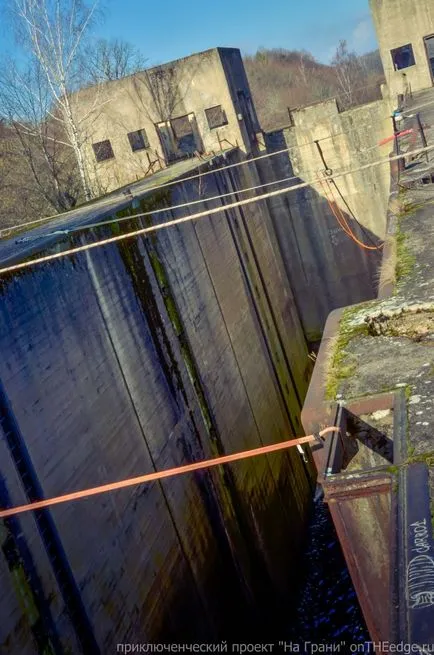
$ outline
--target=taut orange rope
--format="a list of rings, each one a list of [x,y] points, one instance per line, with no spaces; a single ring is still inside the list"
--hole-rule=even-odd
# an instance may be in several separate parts
[[[312,442],[317,440],[315,434],[283,442],[216,458],[197,462],[182,466],[127,479],[50,498],[11,508],[0,510],[0,518],[5,518],[26,512],[39,509],[112,491],[158,480],[190,472],[208,468],[277,451]],[[325,429],[318,433],[320,437],[332,432],[340,432],[339,428],[334,426]]]

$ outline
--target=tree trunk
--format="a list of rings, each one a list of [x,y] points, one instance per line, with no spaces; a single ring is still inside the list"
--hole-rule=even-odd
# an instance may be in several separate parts
[[[82,187],[86,202],[92,199],[93,195],[88,182],[81,145],[79,140],[78,133],[68,96],[66,89],[63,98],[65,117],[65,122],[67,130],[69,134],[70,141],[76,158],[77,163]]]

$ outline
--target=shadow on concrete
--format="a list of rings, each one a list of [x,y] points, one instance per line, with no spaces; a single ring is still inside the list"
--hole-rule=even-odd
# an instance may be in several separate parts
[[[378,279],[382,256],[382,249],[365,249],[344,232],[335,215],[348,226],[356,239],[370,248],[381,246],[381,238],[363,225],[363,217],[351,215],[351,199],[339,194],[339,180],[337,180],[328,199],[312,186],[307,187],[272,198],[267,201],[277,235],[280,250],[308,342],[315,342],[320,339],[327,317],[332,310],[375,298],[378,291]],[[286,152],[258,162],[257,167],[262,182],[294,177],[290,182],[277,183],[275,188],[297,185],[306,181],[295,176],[290,154]],[[283,132],[276,132],[267,136],[267,148],[275,152],[287,147]],[[340,207],[340,213],[336,211],[338,203]]]

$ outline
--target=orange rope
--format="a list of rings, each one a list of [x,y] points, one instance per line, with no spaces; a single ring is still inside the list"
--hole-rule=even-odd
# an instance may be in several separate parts
[[[342,230],[350,237],[350,233],[347,228],[342,222],[338,214],[336,213],[334,203],[331,202],[329,198],[328,191],[332,192],[329,184],[327,188],[323,181],[321,181],[321,185],[323,189],[328,205]]]
[[[354,242],[362,248],[368,250],[381,250],[383,247],[383,243],[379,246],[369,246],[361,241],[356,237],[344,216],[341,209],[334,196],[333,189],[332,189],[329,181],[327,179],[327,185],[333,199],[333,202],[331,202],[324,183],[321,179],[321,185],[325,191],[325,195],[330,208],[333,214],[341,228]],[[335,206],[339,212],[340,216],[340,219],[335,210]]]
[[[353,237],[352,231],[351,231],[347,222],[340,211],[340,215],[336,212],[335,207],[338,208],[338,204],[335,199],[333,194],[333,201],[332,203],[328,195],[328,190],[331,194],[333,192],[329,183],[326,188],[325,183],[321,182],[327,201],[332,212],[342,230],[351,238]]]
[[[316,441],[315,435],[310,435],[279,443],[216,458],[197,462],[169,469],[90,488],[33,502],[27,504],[6,509],[0,510],[0,518],[4,518],[30,511],[44,508],[63,503],[117,490],[187,473],[253,457]],[[320,437],[332,432],[340,432],[339,427],[329,427],[318,433]]]
[[[385,138],[381,140],[378,144],[378,146],[381,146],[386,144],[399,138],[413,133],[415,131],[411,128]]]
[[[329,182],[328,186],[333,200],[330,206],[335,209],[338,214],[339,215],[334,214],[342,228],[350,238],[356,242],[360,246],[366,249],[371,250],[378,250],[378,246],[369,246],[358,240],[351,228],[347,220],[334,195],[333,190]],[[338,215],[341,218],[339,220]]]
[[[255,203],[270,198],[293,192],[303,188],[308,188],[321,180],[315,179],[274,191],[258,195],[250,198],[208,209],[204,211],[156,224],[147,227],[117,235],[79,246],[33,259],[28,259],[19,263],[0,268],[0,275],[6,273],[31,267],[45,262],[57,260],[65,257],[129,239],[170,227],[201,219],[233,208]],[[374,162],[349,170],[337,173],[331,179],[336,179],[395,161],[403,160],[411,155],[417,155],[434,150],[434,145],[426,147],[388,158],[383,158]],[[140,218],[143,214],[139,213],[132,215],[132,218]],[[188,178],[183,178],[184,183]]]

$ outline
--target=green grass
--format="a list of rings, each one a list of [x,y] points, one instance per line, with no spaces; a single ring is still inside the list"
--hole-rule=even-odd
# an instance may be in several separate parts
[[[347,351],[348,345],[355,337],[368,335],[368,327],[366,323],[350,324],[351,320],[356,317],[359,313],[365,313],[372,303],[365,303],[346,309],[340,321],[339,332],[330,357],[330,363],[327,374],[326,385],[326,398],[331,400],[335,398],[343,381],[354,376],[357,370],[357,358]]]
[[[400,466],[422,462],[426,464],[430,468],[434,467],[434,451],[430,451],[430,452],[417,455],[408,456],[407,460]]]
[[[399,213],[398,218],[400,219],[404,219],[414,215],[418,210],[424,207],[425,203],[421,203],[407,202],[409,203],[404,203]]]
[[[397,251],[396,277],[397,283],[410,275],[414,269],[416,262],[416,258],[410,251],[407,244],[408,237],[399,230],[396,235]]]
[[[410,275],[414,269],[416,258],[411,252],[408,246],[408,236],[402,230],[402,224],[404,220],[415,214],[418,210],[424,206],[424,203],[417,203],[410,201],[405,202],[405,197],[409,192],[406,190],[402,190],[401,209],[397,217],[398,218],[396,236],[396,249],[397,253],[396,258],[396,281],[397,283]]]

